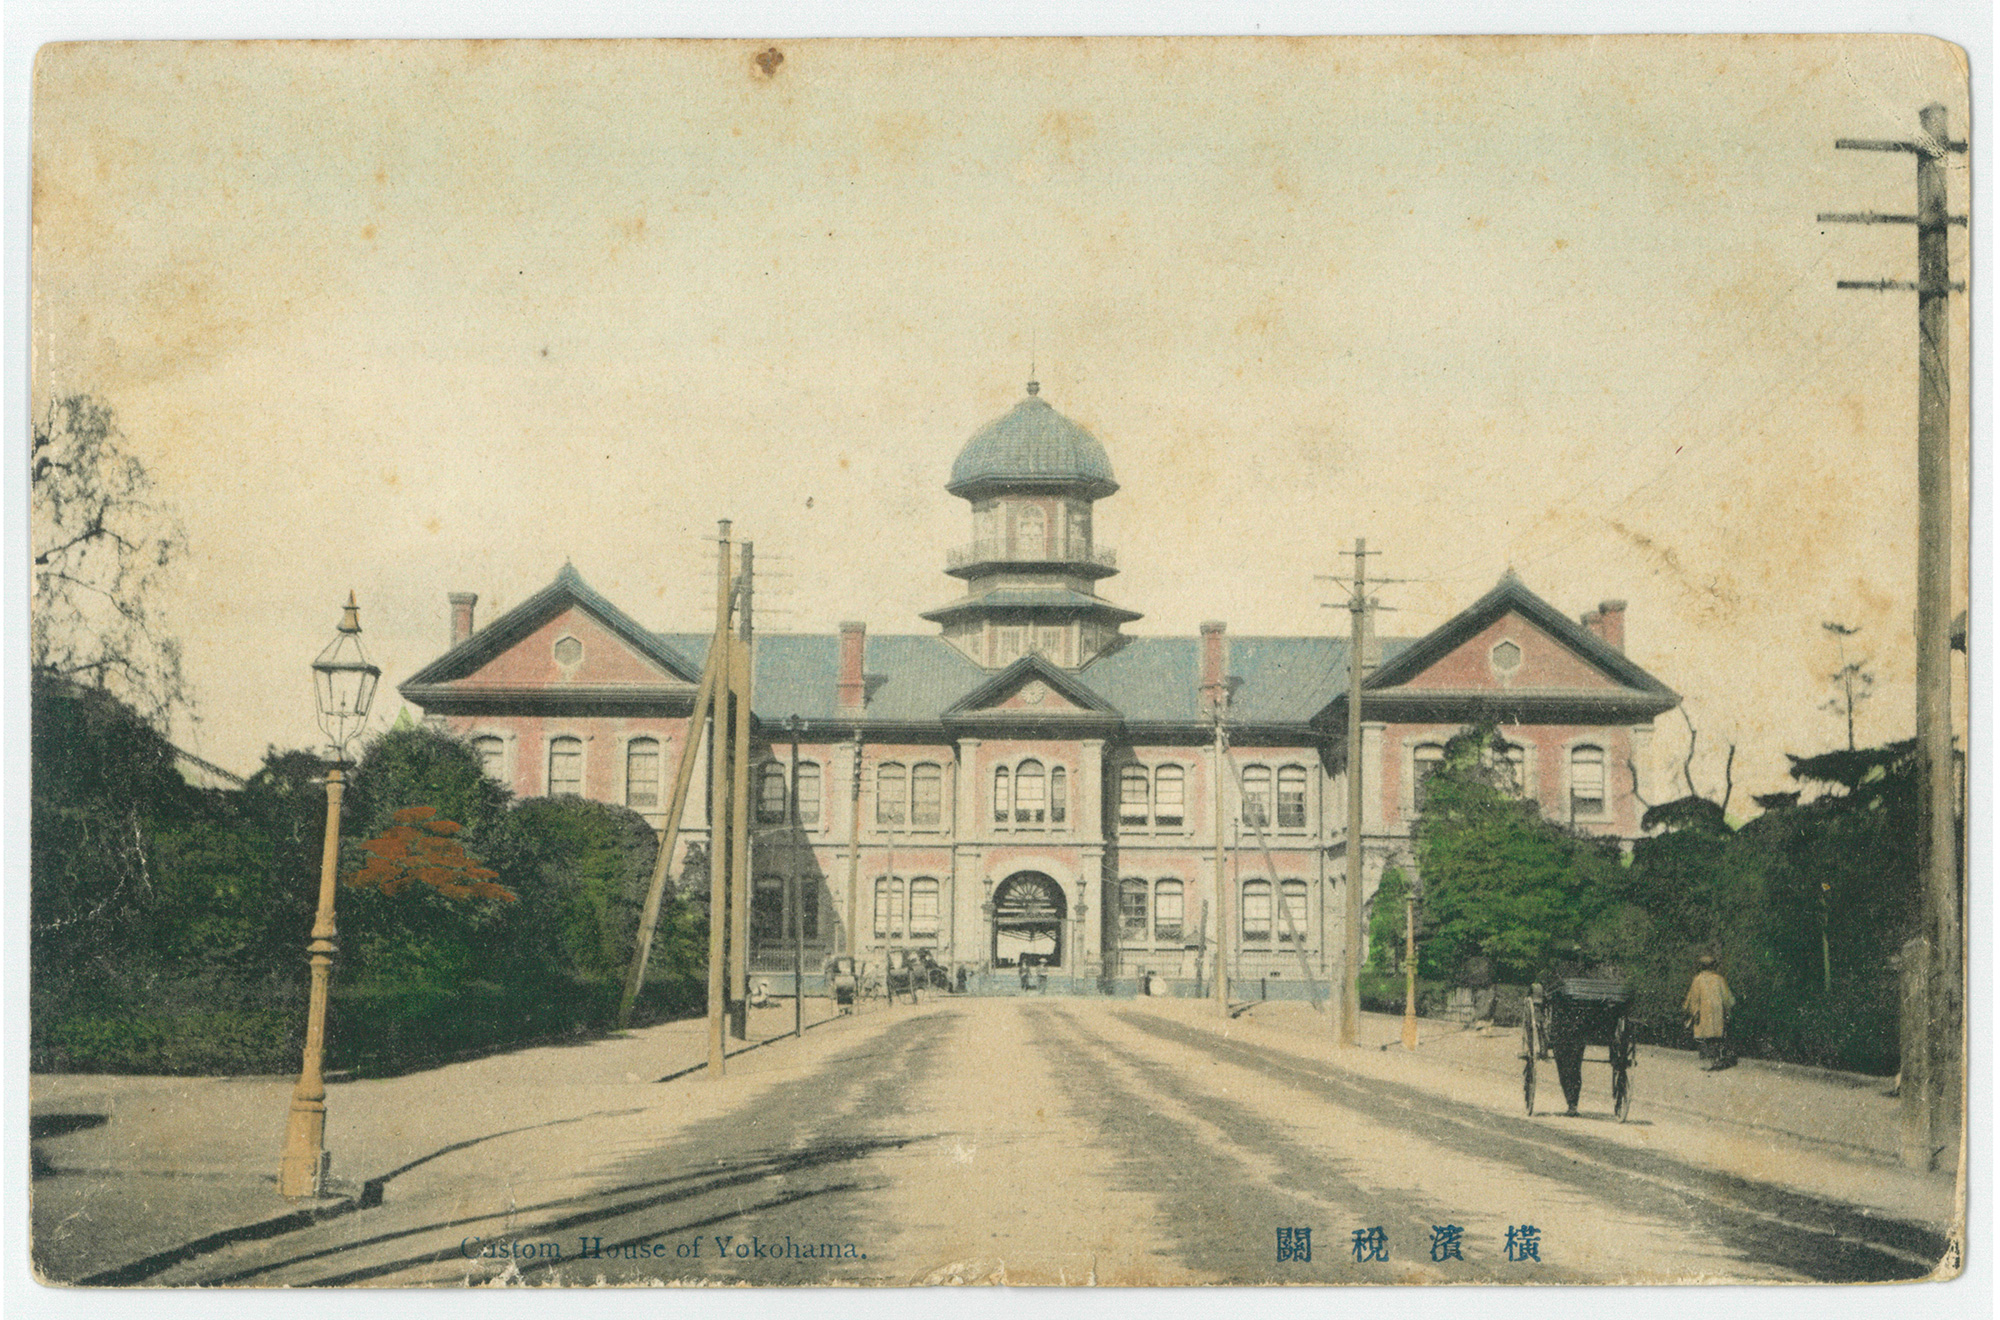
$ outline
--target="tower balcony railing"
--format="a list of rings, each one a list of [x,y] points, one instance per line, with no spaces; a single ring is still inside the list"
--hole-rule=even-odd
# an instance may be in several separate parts
[[[1038,552],[1033,547],[1017,546],[1010,548],[1005,542],[995,541],[976,541],[947,550],[947,568],[954,569],[985,563],[1050,563],[1087,564],[1113,570],[1117,568],[1116,553],[1113,549],[1092,546],[1081,540],[1057,541]]]

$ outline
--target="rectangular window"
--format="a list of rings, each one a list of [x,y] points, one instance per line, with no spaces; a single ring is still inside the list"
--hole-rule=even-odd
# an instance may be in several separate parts
[[[1049,786],[1049,819],[1052,824],[1062,824],[1066,822],[1067,797],[1067,777],[1065,768],[1057,766],[1050,769]]]
[[[1161,940],[1177,940],[1182,938],[1184,926],[1184,885],[1180,880],[1161,880],[1155,889],[1154,923],[1155,937]]]
[[[1595,816],[1603,814],[1606,805],[1604,750],[1594,746],[1581,746],[1574,749],[1571,756],[1571,782],[1572,814],[1578,816]]]
[[[496,779],[504,779],[505,742],[500,738],[495,736],[485,736],[474,739],[473,746],[479,758],[482,771],[486,776]]]
[[[783,823],[786,817],[786,804],[788,767],[781,763],[771,762],[759,767],[756,817],[759,823],[768,824]]]
[[[1170,828],[1180,827],[1184,819],[1184,768],[1177,765],[1162,765],[1155,774],[1155,817],[1157,825]]]
[[[914,767],[912,774],[912,804],[911,823],[917,827],[936,827],[942,822],[942,768],[934,764],[920,764]]]
[[[1147,769],[1140,766],[1127,766],[1121,771],[1120,784],[1120,824],[1143,826],[1149,822],[1149,778]]]
[[[798,822],[806,827],[819,824],[821,809],[821,769],[817,763],[801,762],[797,768],[797,778],[796,809]]]
[[[1009,820],[1011,815],[1011,787],[1010,770],[1005,766],[996,768],[994,782],[993,809],[995,822],[1003,825]]]
[[[1306,770],[1297,766],[1285,766],[1278,771],[1277,822],[1280,830],[1303,830],[1306,825]]]
[[[920,878],[910,882],[909,932],[913,938],[933,938],[938,934],[940,886],[936,879]]]

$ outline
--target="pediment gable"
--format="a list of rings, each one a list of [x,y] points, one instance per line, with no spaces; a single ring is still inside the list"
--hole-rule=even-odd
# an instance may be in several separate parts
[[[1031,719],[1117,715],[1115,708],[1075,677],[1035,654],[1013,663],[949,708],[947,716],[1017,717]]]
[[[1464,691],[1507,690],[1618,691],[1627,686],[1567,643],[1512,609],[1398,684],[1403,689]]]

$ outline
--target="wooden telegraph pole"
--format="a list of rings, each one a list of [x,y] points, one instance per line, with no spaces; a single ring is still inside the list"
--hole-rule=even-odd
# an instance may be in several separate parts
[[[709,738],[709,834],[710,888],[708,998],[709,1077],[712,1081],[723,1077],[725,1063],[724,1016],[727,987],[725,962],[729,890],[729,851],[726,845],[728,810],[728,696],[731,667],[730,621],[732,559],[728,520],[720,522],[717,600],[718,625],[708,661],[718,676],[717,694],[711,710]]]
[[[1227,694],[1226,684],[1218,684],[1211,693],[1212,713],[1215,723],[1212,756],[1213,767],[1211,812],[1214,824],[1214,859],[1217,926],[1212,985],[1212,993],[1220,1012],[1227,1018],[1230,988],[1225,959],[1229,946],[1229,913],[1235,896],[1229,894],[1225,869],[1223,768],[1228,755],[1223,719],[1223,709]]]
[[[731,894],[730,961],[731,1028],[737,1040],[747,1040],[749,921],[751,878],[749,814],[749,774],[751,733],[753,542],[742,543],[741,568],[735,587],[739,600],[737,641],[730,649],[730,687],[733,703],[733,732],[730,740],[729,789],[731,808],[729,817]]]
[[[1366,538],[1357,538],[1354,551],[1354,576],[1350,609],[1349,686],[1347,709],[1347,765],[1348,769],[1346,871],[1344,915],[1344,956],[1339,1039],[1342,1046],[1358,1045],[1359,975],[1363,956],[1362,907],[1363,866],[1362,835],[1364,804],[1363,744],[1361,706],[1366,589]]]
[[[1838,288],[1916,292],[1918,305],[1918,487],[1916,657],[1916,726],[1920,775],[1918,855],[1924,881],[1923,954],[1928,991],[1926,1040],[1904,1043],[1904,1161],[1925,1168],[1955,1165],[1962,1137],[1963,973],[1959,828],[1952,728],[1951,672],[1952,498],[1948,356],[1949,296],[1964,289],[1949,279],[1948,229],[1967,220],[1948,213],[1944,159],[1967,151],[1967,143],[1949,139],[1946,107],[1934,104],[1920,110],[1920,130],[1914,141],[1838,139],[1836,149],[1907,153],[1916,156],[1917,214],[1822,213],[1820,222],[1914,225],[1917,236],[1918,280],[1838,281]]]

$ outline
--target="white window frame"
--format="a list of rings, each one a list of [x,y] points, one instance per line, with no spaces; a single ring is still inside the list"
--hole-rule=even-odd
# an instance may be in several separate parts
[[[658,813],[667,810],[669,795],[666,770],[668,739],[661,735],[648,732],[637,732],[626,736],[620,743],[620,802],[633,811]],[[644,742],[652,742],[656,758],[655,803],[652,807],[635,806],[631,801],[631,759],[634,746]]]
[[[1612,751],[1609,738],[1600,734],[1580,734],[1565,743],[1562,750],[1563,800],[1564,819],[1592,823],[1605,823],[1615,819],[1616,812],[1612,773]],[[1574,776],[1576,752],[1585,748],[1595,748],[1600,754],[1602,806],[1597,813],[1573,812],[1575,787]]]
[[[558,742],[571,741],[577,743],[577,792],[573,795],[582,798],[587,797],[588,773],[588,739],[578,732],[554,732],[545,737],[542,757],[544,776],[544,796],[554,798],[557,794],[553,773],[553,755]]]

